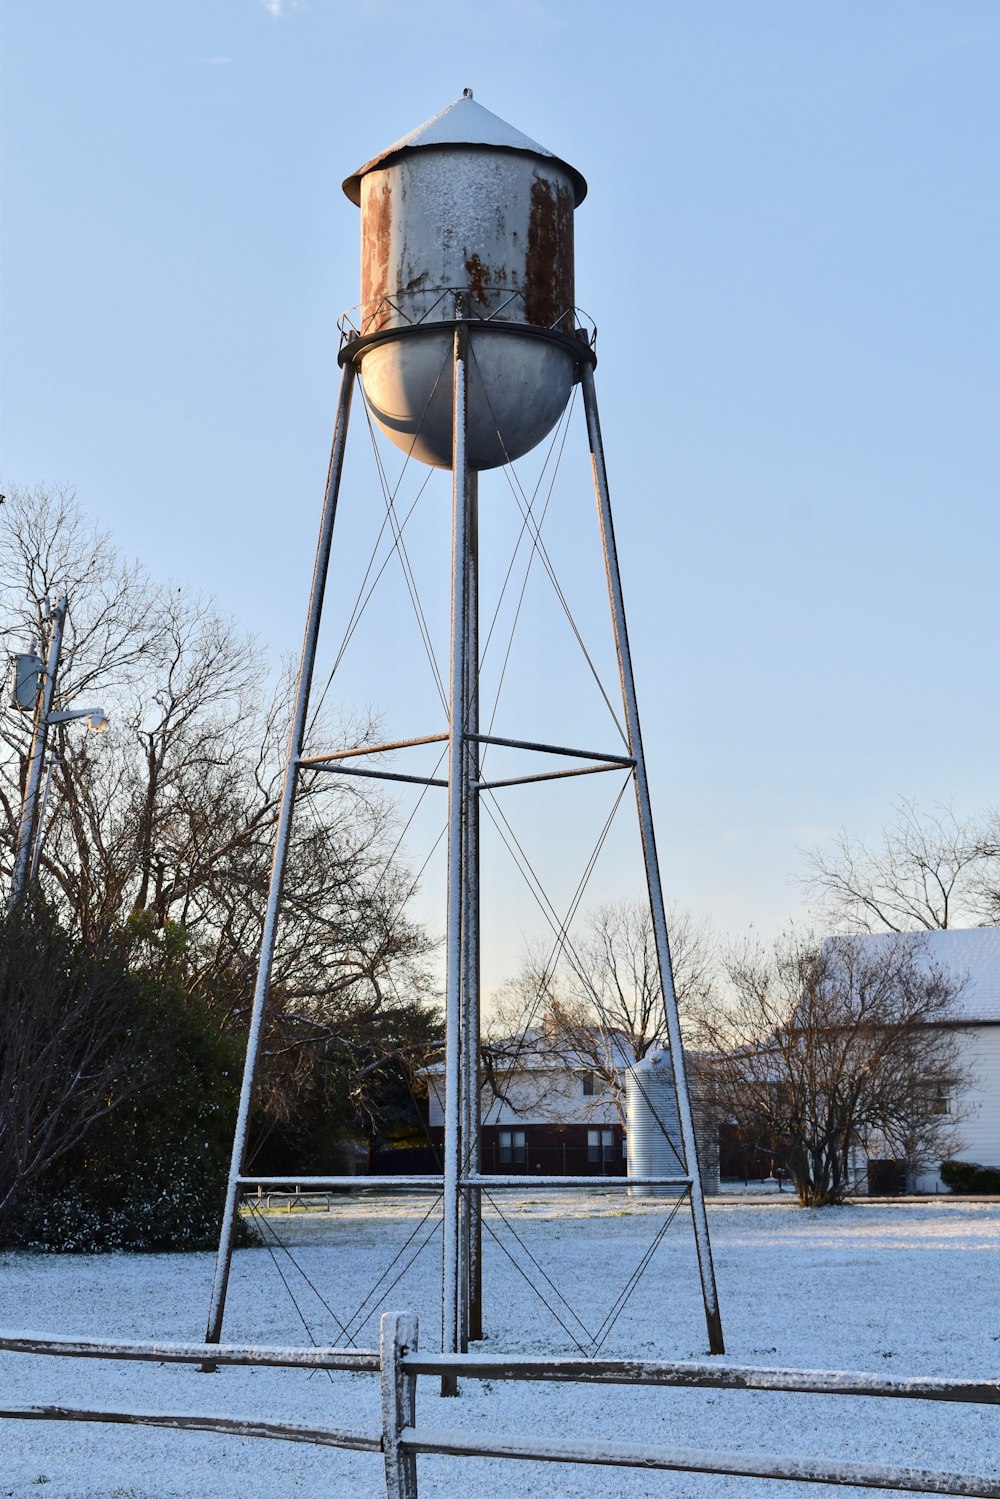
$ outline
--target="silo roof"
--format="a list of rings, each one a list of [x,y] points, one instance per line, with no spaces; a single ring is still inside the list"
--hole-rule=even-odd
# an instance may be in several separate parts
[[[378,154],[344,180],[343,190],[355,204],[360,204],[360,179],[395,156],[424,148],[463,145],[496,149],[548,159],[565,170],[572,180],[577,207],[583,201],[587,191],[587,183],[581,174],[567,162],[522,133],[474,100],[469,89],[459,99]]]

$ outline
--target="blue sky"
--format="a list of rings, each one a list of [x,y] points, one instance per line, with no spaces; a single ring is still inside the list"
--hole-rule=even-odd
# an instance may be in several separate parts
[[[69,483],[85,507],[157,573],[211,592],[280,656],[298,649],[337,385],[335,317],[358,299],[358,214],[339,189],[343,176],[471,86],[480,102],[581,169],[591,189],[577,216],[577,298],[599,325],[598,384],[667,894],[727,931],[773,931],[802,906],[799,851],[843,825],[871,835],[900,795],[968,812],[1000,799],[995,605],[1000,529],[998,192],[1000,9],[994,1],[676,1],[508,0],[504,6],[386,0],[185,0],[137,5],[131,0],[6,0],[3,11],[2,483]],[[432,732],[442,717],[421,679],[405,607],[386,594],[337,686],[349,703],[375,702],[393,733]],[[506,688],[504,732],[548,730],[585,745],[601,720],[574,668],[554,665],[561,627],[539,591],[517,679]],[[607,623],[578,416],[568,443],[569,496],[552,513],[552,541],[585,633],[606,667]],[[331,627],[363,563],[380,507],[356,423],[340,528]],[[522,805],[540,856],[565,843],[568,864],[589,845],[573,801]],[[498,979],[536,914],[497,864],[497,932],[486,967]],[[437,627],[445,623],[444,499],[414,545]],[[641,876],[624,829],[593,887],[594,898],[640,890]],[[500,497],[488,543],[499,560],[506,544]]]

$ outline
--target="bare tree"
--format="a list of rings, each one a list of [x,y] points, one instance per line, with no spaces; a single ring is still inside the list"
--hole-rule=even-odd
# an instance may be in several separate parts
[[[973,1082],[962,1062],[958,1037],[949,1023],[962,982],[933,964],[917,936],[835,938],[821,944],[792,935],[769,951],[746,945],[731,955],[726,966],[732,994],[711,1022],[706,1014],[703,1041],[712,1048],[708,1071],[720,1107],[749,1138],[768,1138],[793,1179],[801,1203],[812,1206],[841,1201],[852,1187],[851,1155],[887,1154],[904,1162],[913,1174],[957,1148],[955,1129],[961,1110],[943,1111],[942,1101],[955,1098]]]
[[[540,1036],[531,1046],[566,1065],[592,1072],[599,1085],[594,1096],[603,1103],[613,1099],[623,1126],[626,1118],[626,1073],[652,1049],[668,1044],[662,990],[650,909],[646,902],[625,900],[600,905],[587,914],[582,941],[565,949],[557,969],[539,949],[528,949],[519,976],[508,984],[499,999],[492,1027],[494,1046],[487,1060],[487,1074],[495,1091],[504,1087],[506,1077],[519,1066],[524,1047],[509,1039],[537,1026]],[[716,961],[712,937],[706,926],[675,907],[669,915],[673,979],[683,1026],[701,1013],[713,989]]]
[[[5,496],[0,531],[0,640],[8,652],[24,649],[26,639],[44,640],[49,599],[60,593],[71,594],[65,630],[61,689],[64,696],[73,697],[101,691],[111,681],[124,685],[140,675],[158,635],[159,619],[149,607],[149,583],[141,566],[121,559],[108,534],[89,524],[70,491],[25,490],[12,485]]]
[[[1000,824],[997,813],[959,820],[949,805],[923,813],[913,801],[900,800],[895,806],[896,820],[883,830],[880,844],[873,846],[842,829],[829,850],[815,850],[808,855],[809,869],[803,881],[822,911],[837,925],[849,931],[900,931],[980,924],[1000,918]]]
[[[67,727],[53,730],[54,774],[40,880],[72,927],[95,947],[134,922],[180,926],[187,935],[187,986],[215,1009],[223,1026],[242,1028],[252,994],[281,786],[292,681],[289,671],[272,687],[257,644],[209,602],[179,589],[154,585],[140,567],[121,561],[106,535],[88,526],[71,495],[13,491],[0,515],[0,620],[8,649],[23,649],[32,636],[45,647],[47,598],[56,588],[70,599],[58,689],[59,705],[99,696],[112,718],[112,731],[96,740]],[[430,993],[426,964],[429,942],[406,913],[413,882],[390,855],[393,805],[339,777],[307,773],[302,776],[272,983],[267,1057],[278,1086],[296,1072],[286,1064],[290,1049],[298,1048],[297,1066],[331,1053],[332,1036],[346,1058],[348,1033],[376,1008],[420,1005]],[[10,711],[0,715],[0,824],[16,828],[29,725]],[[315,750],[373,741],[373,720],[314,723]]]
[[[975,899],[984,919],[983,924],[1000,925],[1000,808],[993,808],[985,816],[982,829],[983,855],[975,877]]]
[[[663,998],[652,920],[648,903],[641,901],[619,901],[602,904],[588,914],[584,939],[568,958],[568,987],[576,1003],[596,1016],[605,1029],[614,1029],[625,1038],[635,1061],[640,1061],[653,1046],[665,1044],[666,1033]],[[676,907],[669,912],[670,944],[674,986],[681,1015],[699,1008],[712,989],[715,965],[714,945],[707,927]]]

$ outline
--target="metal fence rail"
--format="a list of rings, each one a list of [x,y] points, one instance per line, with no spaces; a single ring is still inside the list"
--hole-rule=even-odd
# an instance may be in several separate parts
[[[1000,1381],[964,1381],[934,1378],[897,1379],[863,1373],[725,1366],[718,1363],[489,1357],[419,1352],[417,1318],[410,1313],[383,1315],[379,1351],[234,1345],[118,1342],[0,1333],[0,1351],[64,1357],[171,1363],[322,1369],[379,1374],[381,1386],[382,1429],[368,1432],[186,1412],[99,1410],[59,1405],[2,1406],[0,1418],[131,1424],[306,1443],[383,1455],[387,1499],[418,1499],[417,1457],[421,1454],[620,1467],[766,1479],[797,1483],[965,1496],[969,1499],[1000,1499],[1000,1478],[904,1467],[704,1449],[695,1450],[538,1436],[522,1438],[493,1433],[434,1430],[416,1424],[417,1378],[447,1374],[464,1379],[726,1389],[1000,1405]]]
[[[932,1377],[898,1378],[847,1371],[802,1370],[689,1361],[679,1362],[582,1358],[548,1359],[541,1357],[484,1357],[477,1354],[404,1354],[403,1369],[414,1375],[456,1374],[466,1379],[649,1385],[892,1398],[1000,1405],[1000,1381],[964,1381]]]
[[[323,1427],[307,1427],[302,1424],[245,1419],[188,1412],[142,1412],[49,1405],[0,1406],[0,1417],[22,1420],[53,1420],[146,1426],[212,1433],[231,1436],[264,1438],[375,1453],[383,1451],[382,1434],[368,1434]]]
[[[0,1333],[0,1352],[30,1353],[35,1355],[163,1363],[206,1364],[233,1366],[260,1366],[379,1373],[382,1361],[380,1351],[315,1347],[283,1347],[199,1343],[187,1344],[152,1342],[115,1341],[59,1337],[41,1337],[36,1334]]]
[[[924,1493],[976,1496],[980,1499],[994,1499],[1000,1492],[1000,1481],[957,1474],[934,1473],[927,1470],[788,1458],[773,1459],[748,1454],[691,1450],[676,1450],[632,1444],[585,1442],[551,1438],[526,1441],[504,1437],[436,1433],[403,1428],[400,1441],[413,1452],[622,1467],[690,1473],[761,1478],[819,1484]],[[399,1490],[400,1499],[410,1499],[416,1488]]]

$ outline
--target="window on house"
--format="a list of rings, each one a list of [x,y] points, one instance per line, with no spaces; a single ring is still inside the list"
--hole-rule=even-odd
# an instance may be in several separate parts
[[[590,1128],[588,1132],[588,1160],[589,1164],[612,1165],[614,1158],[614,1131],[609,1128]]]
[[[526,1137],[524,1129],[500,1129],[499,1134],[499,1152],[500,1164],[526,1164]]]
[[[596,1081],[595,1074],[591,1071],[587,1071],[582,1074],[582,1079],[583,1095],[587,1097],[594,1096],[597,1092]]]
[[[930,1114],[938,1116],[950,1114],[950,1099],[943,1086],[939,1084],[932,1092],[930,1103]]]

